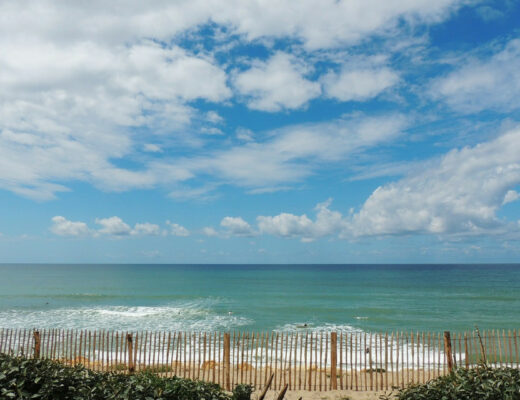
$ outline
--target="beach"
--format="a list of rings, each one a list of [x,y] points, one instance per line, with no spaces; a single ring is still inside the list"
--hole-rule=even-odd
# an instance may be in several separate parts
[[[379,400],[380,396],[384,394],[389,394],[389,392],[381,391],[362,392],[346,390],[342,391],[337,391],[322,392],[318,391],[288,391],[283,399],[290,400],[297,400],[301,398],[304,400]],[[265,400],[272,400],[276,399],[279,393],[278,391],[268,391]],[[255,393],[251,398],[255,399]]]

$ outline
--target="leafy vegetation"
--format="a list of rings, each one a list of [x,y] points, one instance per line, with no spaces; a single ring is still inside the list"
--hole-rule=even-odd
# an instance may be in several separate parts
[[[244,384],[240,384],[235,387],[235,388],[233,392],[233,400],[250,400],[253,389],[254,388],[250,385]]]
[[[491,368],[486,366],[482,366],[478,368],[466,369],[458,369],[449,375],[437,378],[425,384],[415,385],[398,391],[396,398],[400,400],[516,400],[520,400],[520,370],[512,368]],[[387,395],[387,399],[394,398]]]
[[[239,385],[231,395],[223,391],[219,385],[200,381],[194,381],[177,377],[169,378],[160,377],[149,372],[143,372],[132,375],[110,372],[95,372],[88,370],[81,366],[70,367],[54,361],[33,359],[0,354],[0,399],[39,399],[60,400],[64,399],[77,400],[98,400],[105,399],[116,400],[120,399],[131,400],[160,400],[249,400],[253,388],[247,385]]]

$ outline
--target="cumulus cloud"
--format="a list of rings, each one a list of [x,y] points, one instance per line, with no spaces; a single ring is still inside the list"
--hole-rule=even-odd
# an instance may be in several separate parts
[[[288,213],[282,213],[275,216],[261,216],[257,217],[257,221],[260,232],[283,237],[303,236],[307,236],[310,232],[314,223],[304,214],[300,216]]]
[[[51,219],[53,224],[50,229],[54,234],[62,236],[86,236],[90,235],[97,236],[100,234],[118,237],[143,236],[156,236],[169,234],[175,236],[190,236],[189,230],[178,224],[166,221],[169,230],[164,230],[157,224],[147,222],[137,223],[132,227],[121,219],[120,217],[114,216],[106,218],[96,218],[95,222],[102,227],[97,230],[89,228],[86,223],[70,221],[61,216],[56,216]]]
[[[493,140],[474,146],[451,151],[437,161],[433,162],[398,181],[378,187],[365,202],[359,211],[352,218],[346,231],[348,235],[380,235],[414,233],[448,234],[452,233],[463,234],[494,233],[506,229],[507,222],[498,218],[496,212],[505,203],[516,200],[518,196],[512,189],[520,184],[520,129],[516,128],[507,132]]]
[[[379,67],[381,68],[364,69],[353,69],[343,68],[339,73],[331,72],[325,75],[322,79],[327,96],[333,98],[343,101],[363,101],[377,96],[384,91],[393,86],[398,82],[399,78],[396,72],[387,67]]]
[[[255,233],[251,226],[245,220],[240,217],[232,217],[226,216],[221,220],[220,225],[225,229],[227,234],[235,236],[253,236]]]
[[[54,234],[61,236],[72,236],[77,237],[86,236],[92,233],[91,232],[86,223],[78,221],[71,221],[62,216],[56,216],[51,219],[53,224],[50,229]]]
[[[481,111],[487,109],[493,109],[501,112],[505,112],[519,109],[518,94],[520,90],[520,39],[513,39],[507,43],[503,49],[486,58],[474,59],[466,57],[463,66],[457,69],[446,76],[438,79],[433,82],[430,92],[433,98],[444,101],[450,106],[459,111],[467,113]]]
[[[492,140],[473,146],[451,151],[438,159],[415,165],[415,169],[400,180],[378,187],[366,200],[359,211],[345,215],[330,209],[330,200],[316,206],[317,215],[314,220],[303,214],[282,213],[278,215],[256,217],[260,233],[284,237],[298,237],[306,241],[333,234],[345,238],[365,236],[399,235],[413,233],[424,234],[449,235],[503,234],[512,231],[518,231],[518,224],[497,217],[497,211],[504,205],[518,200],[520,196],[515,189],[520,185],[520,128],[515,128]]]
[[[159,225],[146,222],[144,223],[136,223],[134,227],[131,232],[132,235],[134,235],[157,236],[161,234],[161,230],[159,226]]]
[[[169,227],[170,234],[174,236],[185,237],[189,236],[190,234],[189,230],[182,226],[176,223],[172,223],[171,221],[166,222]]]
[[[119,236],[123,236],[130,235],[132,231],[131,227],[123,221],[120,217],[114,216],[107,218],[96,218],[95,222],[103,227],[99,229],[99,233],[110,235]]]
[[[302,107],[310,100],[320,95],[321,91],[320,84],[304,78],[311,70],[289,53],[278,52],[265,62],[257,62],[248,70],[237,75],[234,82],[238,91],[249,98],[248,103],[249,108],[265,111],[278,111],[282,109],[296,109]]]
[[[316,238],[335,234],[339,233],[345,224],[344,218],[340,212],[330,210],[331,198],[328,201],[318,204],[315,209],[317,213],[314,221],[309,218],[306,214],[300,215],[296,215],[288,213],[284,213],[274,216],[258,216],[257,220],[259,231],[264,234],[269,234],[282,237],[299,237],[304,241],[311,241]]]

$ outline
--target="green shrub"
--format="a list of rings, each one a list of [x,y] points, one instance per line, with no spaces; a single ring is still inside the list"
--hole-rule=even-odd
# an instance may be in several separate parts
[[[483,367],[468,369],[457,369],[452,374],[434,379],[425,384],[415,385],[399,390],[396,397],[400,400],[516,400],[520,400],[520,370],[511,368],[492,368],[483,366]]]
[[[99,400],[103,399],[117,400],[121,399],[130,400],[160,400],[250,400],[251,386],[239,385],[232,396],[223,391],[219,385],[200,381],[194,381],[177,377],[169,378],[160,377],[149,372],[143,372],[133,375],[129,375],[112,372],[95,372],[88,370],[81,366],[70,367],[54,361],[30,359],[0,354],[0,399],[85,400]],[[249,392],[249,397],[244,396]]]
[[[240,384],[235,387],[235,388],[233,392],[233,400],[250,400],[253,389],[252,385]]]

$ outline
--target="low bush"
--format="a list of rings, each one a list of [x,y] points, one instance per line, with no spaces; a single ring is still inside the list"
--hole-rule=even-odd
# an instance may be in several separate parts
[[[108,399],[113,400],[153,400],[249,400],[252,389],[249,385],[239,385],[231,396],[221,389],[219,385],[200,381],[194,381],[177,377],[169,378],[160,377],[149,372],[143,372],[130,375],[112,372],[95,372],[88,370],[81,366],[66,366],[56,361],[31,359],[0,354],[0,399],[5,399],[94,400]]]
[[[458,369],[448,375],[437,378],[425,384],[414,385],[398,391],[396,398],[400,400],[520,400],[520,370],[512,368],[493,368],[482,366],[483,367],[468,369]]]

